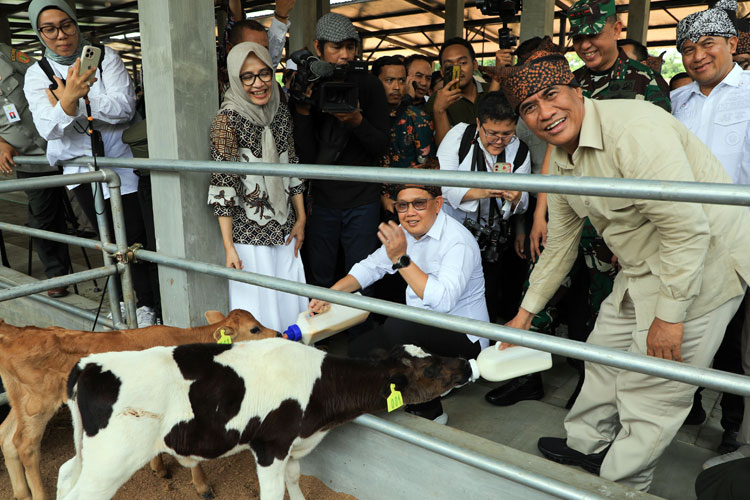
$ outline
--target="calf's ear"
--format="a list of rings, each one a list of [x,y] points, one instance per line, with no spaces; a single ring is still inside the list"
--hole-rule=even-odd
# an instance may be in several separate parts
[[[205,311],[204,315],[209,324],[212,324],[220,321],[224,319],[225,318],[224,314],[219,311]]]
[[[405,374],[401,373],[396,373],[389,378],[387,384],[383,389],[384,397],[390,396],[391,392],[391,384],[393,384],[395,390],[399,391],[403,391],[408,385],[408,378]]]
[[[222,326],[214,330],[213,335],[214,340],[218,342],[222,335],[223,330],[224,335],[230,337],[233,341],[236,337],[236,331],[232,327],[226,326]]]

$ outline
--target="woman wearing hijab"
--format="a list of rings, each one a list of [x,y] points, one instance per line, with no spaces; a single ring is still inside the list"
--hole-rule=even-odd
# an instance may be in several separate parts
[[[304,237],[305,215],[303,203],[304,184],[302,179],[286,177],[213,173],[211,178],[208,201],[218,218],[226,256],[226,266],[305,283],[304,272],[299,252]],[[219,112],[213,120],[210,134],[212,158],[217,161],[280,163],[299,163],[294,147],[291,115],[286,104],[280,102],[280,89],[275,80],[270,54],[267,49],[256,43],[246,42],[234,46],[228,54],[227,63],[230,86]],[[279,331],[296,322],[298,314],[307,309],[307,298],[238,282],[229,281],[230,309],[240,308],[250,311],[266,327]]]
[[[80,33],[75,12],[65,0],[33,0],[29,6],[29,17],[32,27],[44,46],[44,58],[48,62],[58,86],[54,91],[49,89],[51,81],[39,63],[28,69],[23,89],[38,132],[47,141],[47,159],[51,165],[78,157],[92,155],[92,139],[86,132],[88,115],[83,97],[89,97],[94,129],[101,133],[105,157],[132,158],[131,150],[121,139],[123,131],[128,127],[135,114],[135,95],[132,83],[124,65],[117,53],[106,47],[102,53],[101,70],[97,67],[79,76],[81,49],[90,44]],[[145,241],[145,231],[137,194],[138,178],[131,169],[114,168],[121,178],[121,190],[128,244]],[[143,326],[153,324],[155,296],[149,283],[148,268],[142,264],[136,264],[131,267],[138,301],[138,325]],[[69,185],[93,225],[97,227],[92,190],[90,185]],[[65,165],[64,174],[89,172],[88,166]],[[103,185],[104,199],[110,198],[108,188]]]

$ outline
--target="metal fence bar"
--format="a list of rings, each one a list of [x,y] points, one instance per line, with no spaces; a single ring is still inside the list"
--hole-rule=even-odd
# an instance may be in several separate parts
[[[494,173],[344,166],[300,164],[277,164],[201,161],[97,158],[98,165],[106,167],[136,168],[146,170],[180,172],[221,172],[241,175],[246,174],[302,177],[312,179],[329,179],[379,183],[414,183],[445,186],[477,187],[535,192],[573,194],[609,197],[632,198],[737,205],[750,205],[750,185],[664,181],[583,177],[569,177],[537,175],[498,175]],[[16,157],[16,162],[45,163],[32,157]],[[80,159],[73,162],[80,165]]]
[[[118,253],[122,258],[127,258],[127,251],[128,251],[123,208],[119,184],[116,186],[111,183],[109,184],[110,196],[110,203],[112,215],[113,227]],[[130,328],[137,328],[136,302],[130,265],[126,265],[120,276],[126,313],[126,322]],[[127,264],[127,260],[123,261]]]
[[[119,272],[117,265],[109,265],[101,267],[39,281],[38,282],[15,286],[10,290],[0,291],[0,302],[29,295],[64,286],[68,286],[73,284],[113,275]]]
[[[74,236],[63,233],[58,233],[50,231],[37,229],[3,222],[0,222],[0,231],[5,231],[29,236],[35,238],[56,241],[62,243],[101,251],[116,252],[117,248],[115,244],[106,243],[96,240]]]
[[[96,182],[106,182],[116,172],[100,170],[88,173],[83,173],[40,177],[36,178],[18,179],[4,180],[0,185],[0,193],[41,189],[64,186],[72,184],[78,184]],[[16,163],[44,165],[48,165],[48,161],[43,157],[15,157]],[[33,161],[20,161],[21,158]]]
[[[97,184],[91,184],[95,207],[99,237],[104,241],[108,242],[112,241],[102,188]],[[110,304],[110,310],[114,323],[122,323],[123,319],[120,310],[120,291],[117,285],[117,280],[110,279],[107,284],[108,297]],[[120,178],[114,171],[108,170],[114,177],[108,177],[108,184],[111,190],[113,186],[120,187]],[[111,265],[116,263],[115,259],[107,251],[102,251],[102,257],[105,265]],[[128,317],[125,322],[127,323],[129,328],[136,328],[136,324],[135,317]],[[132,316],[127,313],[126,316]]]
[[[28,298],[57,309],[61,310],[92,322],[96,319],[98,324],[114,330],[117,329],[126,329],[127,325],[121,323],[116,325],[109,319],[100,315],[97,320],[95,313],[67,303],[58,299],[51,298],[43,295],[32,294],[27,297]],[[5,282],[0,277],[0,289],[10,289],[14,288],[15,284],[9,284]]]
[[[492,340],[503,341],[565,356],[656,376],[750,397],[750,377],[727,373],[717,370],[696,367],[677,362],[602,347],[533,332],[524,331],[496,324],[426,310],[378,299],[370,298],[250,272],[232,269],[218,265],[171,257],[147,250],[138,250],[134,253],[138,259],[174,268],[198,272],[308,297],[316,298],[402,319],[457,332],[481,336]]]
[[[391,422],[381,418],[370,415],[363,415],[354,420],[354,423],[382,433],[485,471],[562,499],[575,500],[603,500],[605,497],[583,490],[551,478],[525,470],[520,467],[495,460],[483,455]],[[498,493],[498,498],[503,497]]]

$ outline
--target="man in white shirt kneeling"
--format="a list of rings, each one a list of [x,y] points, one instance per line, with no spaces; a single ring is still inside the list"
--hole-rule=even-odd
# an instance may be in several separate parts
[[[378,233],[382,246],[366,258],[353,266],[347,275],[332,286],[334,290],[353,292],[370,285],[388,274],[399,272],[406,282],[406,305],[483,321],[489,321],[484,294],[484,279],[479,248],[472,234],[460,223],[441,211],[443,200],[440,187],[407,184],[395,186],[392,190],[400,225],[393,222],[379,224]],[[488,340],[394,318],[388,318],[383,325],[349,340],[349,355],[363,357],[376,348],[386,349],[398,344],[414,344],[436,355],[476,358],[482,348],[488,346]],[[419,405],[408,405],[405,411],[442,423],[448,422],[439,398]],[[314,313],[321,312],[329,305],[325,302],[313,298],[308,308]],[[428,159],[425,165],[417,168],[436,168],[437,159]]]

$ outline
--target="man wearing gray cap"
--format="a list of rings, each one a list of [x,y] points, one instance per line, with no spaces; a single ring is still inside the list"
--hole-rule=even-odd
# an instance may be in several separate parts
[[[380,184],[329,180],[313,180],[311,184],[312,204],[306,235],[308,281],[316,285],[330,287],[356,263],[368,256],[377,246],[377,227],[380,221]],[[344,81],[355,84],[358,94],[358,108],[350,112],[328,113],[307,104],[297,103],[294,115],[294,130],[296,149],[301,163],[365,166],[378,166],[388,148],[390,123],[385,92],[379,80],[368,72],[349,71]],[[354,60],[360,40],[359,35],[349,19],[339,14],[329,13],[320,18],[317,24],[314,48],[321,59],[335,65],[346,65]],[[339,245],[344,249],[344,274],[336,273],[337,256]]]

